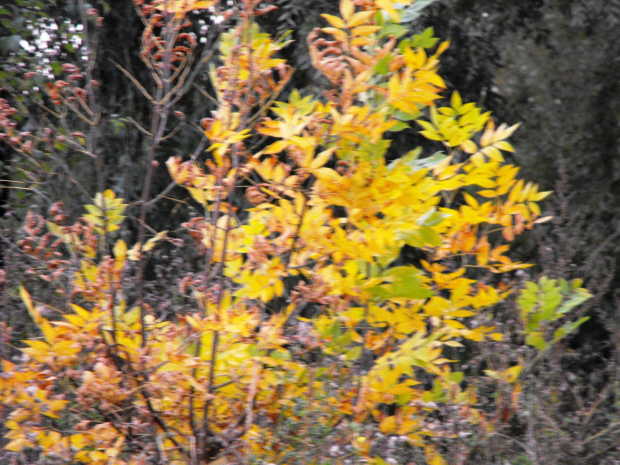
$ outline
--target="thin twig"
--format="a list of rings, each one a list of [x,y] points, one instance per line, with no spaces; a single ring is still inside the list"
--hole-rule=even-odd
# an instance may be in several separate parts
[[[110,60],[126,77],[130,79],[133,84],[138,88],[149,102],[155,105],[156,103],[155,99],[151,96],[141,83],[123,67],[112,59]]]

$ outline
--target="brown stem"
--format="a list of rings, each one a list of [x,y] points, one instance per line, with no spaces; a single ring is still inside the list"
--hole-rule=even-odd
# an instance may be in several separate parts
[[[152,141],[149,153],[147,158],[146,175],[141,200],[140,218],[138,240],[140,247],[138,283],[138,300],[140,307],[141,337],[142,336],[141,346],[146,347],[146,327],[145,322],[146,310],[144,304],[144,279],[146,263],[142,247],[146,240],[146,221],[149,208],[149,201],[154,170],[154,160],[166,127],[170,108],[168,104],[159,103],[164,95],[169,92],[170,84],[169,80],[172,55],[170,49],[170,41],[175,38],[179,27],[172,18],[167,21],[167,35],[164,40],[169,43],[163,59],[163,67],[161,79],[155,70],[151,74],[158,84],[155,100],[157,103],[154,109],[151,127]]]

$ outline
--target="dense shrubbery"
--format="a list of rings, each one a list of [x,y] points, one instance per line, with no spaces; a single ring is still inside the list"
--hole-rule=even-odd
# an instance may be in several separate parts
[[[14,117],[18,110],[3,102],[0,126],[11,147],[44,172],[52,163],[90,199],[77,219],[66,213],[68,207],[52,200],[48,217],[28,211],[16,246],[37,265],[28,271],[38,278],[12,284],[42,335],[25,340],[19,356],[3,348],[1,402],[7,440],[4,454],[16,463],[340,463],[426,460],[428,464],[467,463],[505,429],[518,409],[523,377],[566,335],[586,320],[572,320],[566,314],[589,297],[579,281],[542,279],[525,283],[516,305],[501,307],[521,283],[512,272],[529,267],[507,256],[514,238],[545,220],[537,203],[549,194],[517,178],[518,168],[505,162],[503,153],[514,150],[507,139],[518,126],[496,125],[489,115],[453,91],[446,103],[439,103],[446,86],[438,73],[439,59],[449,43],[438,41],[429,30],[411,37],[399,23],[411,2],[341,0],[339,16],[324,14],[325,26],[307,37],[312,63],[331,85],[320,96],[302,95],[297,91],[278,101],[294,70],[277,54],[289,43],[262,32],[253,19],[272,10],[257,0],[245,0],[231,10],[215,1],[135,1],[144,26],[140,56],[153,81],[145,82],[118,66],[151,106],[151,121],[130,121],[144,137],[144,182],[141,197],[130,205],[108,187],[100,169],[105,143],[96,131],[106,113],[96,105],[99,88],[88,59],[85,66],[63,63],[40,102],[46,114],[36,132],[21,132]],[[170,156],[165,163],[174,184],[159,193],[152,190],[164,142],[191,128],[202,137],[192,157]],[[179,231],[153,230],[149,210],[174,190],[189,215]],[[390,135],[413,125],[440,150],[431,155],[415,149],[387,164]],[[217,109],[190,124],[176,106],[188,91],[204,94]],[[92,160],[96,188],[81,185],[71,170],[80,160]],[[205,46],[192,31],[194,10],[212,14]],[[171,263],[181,274],[175,283],[153,283],[152,275]],[[195,85],[205,63],[209,63],[210,88]],[[85,26],[97,28],[97,11],[88,11]],[[405,250],[420,251],[415,265],[408,262]],[[127,214],[136,226],[133,235],[125,227]],[[492,452],[516,456],[513,450]]]

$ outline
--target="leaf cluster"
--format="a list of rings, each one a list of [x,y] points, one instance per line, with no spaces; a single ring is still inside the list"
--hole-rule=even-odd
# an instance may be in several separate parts
[[[121,68],[153,108],[151,131],[135,123],[150,141],[139,219],[140,233],[131,247],[119,236],[129,206],[111,190],[95,193],[83,216],[71,225],[61,213],[45,225],[57,242],[50,254],[66,259],[65,305],[53,319],[22,285],[18,293],[43,336],[24,341],[23,362],[4,360],[0,400],[8,431],[6,449],[17,456],[33,449],[46,458],[84,464],[211,463],[224,458],[238,464],[253,460],[286,463],[300,445],[284,432],[295,424],[297,439],[309,435],[337,442],[351,454],[369,463],[382,464],[364,430],[402,438],[434,465],[447,464],[434,440],[442,437],[432,425],[442,405],[456,408],[460,422],[489,433],[494,429],[480,408],[474,383],[467,383],[448,354],[470,342],[501,341],[505,336],[491,324],[478,325],[473,319],[511,295],[511,286],[492,277],[530,266],[507,256],[514,238],[544,220],[538,203],[549,194],[517,178],[518,168],[506,163],[503,153],[514,150],[507,140],[517,126],[495,125],[489,114],[453,93],[448,107],[437,106],[446,85],[438,73],[439,59],[449,44],[433,38],[431,31],[405,39],[398,24],[416,12],[409,1],[340,2],[340,15],[322,15],[328,24],[307,37],[313,65],[331,84],[320,97],[292,92],[287,101],[276,101],[293,70],[278,54],[288,44],[261,31],[253,17],[267,13],[258,0],[245,0],[229,9],[215,1],[135,1],[145,25],[141,54],[155,85],[150,90]],[[164,244],[186,246],[166,232],[148,229],[148,207],[166,193],[152,194],[151,181],[161,142],[179,129],[166,130],[173,108],[207,59],[196,55],[196,39],[185,31],[195,10],[212,10],[228,22],[219,42],[219,54],[209,72],[217,111],[199,123],[206,156],[170,157],[165,164],[175,185],[185,190],[198,214],[182,226],[201,257],[202,272],[184,278],[182,292],[190,298],[189,311],[165,318],[144,300],[144,273],[149,254]],[[530,284],[520,299],[527,343],[543,351],[544,328],[589,297],[579,284],[541,280],[540,285]],[[67,112],[95,127],[100,115],[91,109],[94,87],[77,94],[70,83],[57,81],[49,87],[59,119]],[[388,164],[385,159],[391,134],[415,119],[423,129],[421,134],[445,151],[425,158],[418,149]],[[424,249],[426,256],[420,267],[395,264],[405,246]],[[518,400],[521,363],[489,378],[504,380]],[[88,134],[71,131],[68,141],[86,156],[94,155]],[[129,295],[131,261],[138,262],[138,295]],[[546,344],[553,344],[582,323],[565,323]],[[26,154],[29,135],[21,135],[14,145]],[[8,107],[2,129],[14,136]],[[31,214],[30,222],[43,225],[43,219]],[[339,424],[353,425],[342,434]]]

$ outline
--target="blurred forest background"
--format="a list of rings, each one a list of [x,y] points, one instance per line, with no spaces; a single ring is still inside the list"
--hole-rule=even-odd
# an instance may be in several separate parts
[[[596,297],[578,312],[592,318],[556,352],[549,355],[537,375],[538,389],[524,397],[534,427],[512,432],[526,444],[536,443],[539,464],[620,464],[620,216],[620,0],[419,0],[420,12],[409,25],[413,33],[432,27],[436,37],[452,41],[442,59],[440,72],[450,89],[458,89],[465,101],[473,101],[492,111],[496,121],[523,124],[512,139],[516,149],[512,162],[521,167],[521,175],[556,193],[545,202],[543,214],[554,215],[554,220],[523,236],[515,250],[520,259],[536,264],[526,272],[532,279],[543,273],[554,278],[584,278],[584,285]],[[97,46],[95,77],[101,84],[99,105],[108,123],[97,126],[98,164],[76,154],[65,157],[67,167],[51,158],[48,165],[16,155],[9,140],[0,145],[0,236],[2,278],[0,300],[0,320],[16,328],[11,337],[21,339],[31,330],[14,294],[15,285],[35,271],[12,245],[30,207],[45,213],[56,200],[64,200],[69,216],[76,217],[89,200],[73,180],[96,191],[95,170],[104,170],[106,184],[129,203],[138,200],[143,186],[145,139],[131,121],[142,121],[150,109],[141,95],[113,63],[119,64],[139,79],[148,73],[138,56],[142,25],[130,0],[92,1],[103,19]],[[0,97],[19,104],[22,131],[34,130],[45,114],[34,101],[42,97],[45,73],[59,72],[60,63],[80,60],[84,52],[80,38],[89,19],[81,15],[75,1],[3,0],[0,14]],[[297,71],[288,87],[320,95],[324,82],[311,66],[305,39],[312,29],[323,24],[319,13],[337,13],[337,3],[332,0],[274,0],[279,9],[259,18],[266,31],[278,35],[290,30],[294,42],[283,51],[286,59]],[[169,314],[179,312],[175,278],[192,269],[191,261],[163,250],[150,266],[148,287],[153,307]],[[172,181],[162,163],[171,155],[185,156],[201,140],[198,131],[195,138],[173,138],[165,141],[157,157],[161,167],[155,176],[155,192],[162,192]],[[159,203],[148,223],[157,230],[175,230],[192,213],[186,204],[168,200]],[[198,89],[183,97],[184,125],[201,120],[213,106]],[[403,153],[424,142],[413,129],[396,134],[391,153]],[[130,242],[137,235],[138,221],[129,215],[129,227],[123,233]],[[209,90],[207,72],[198,83]],[[170,199],[186,195],[171,188]],[[27,71],[39,71],[38,75],[24,80]],[[46,289],[41,285],[39,296],[43,298]]]

